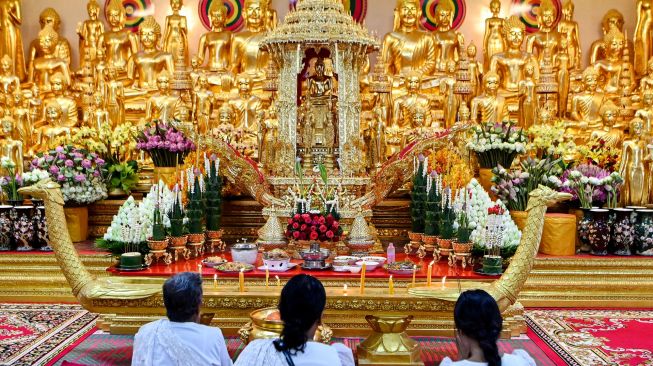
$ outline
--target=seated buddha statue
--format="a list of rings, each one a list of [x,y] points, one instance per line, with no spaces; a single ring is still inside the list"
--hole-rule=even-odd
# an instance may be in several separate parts
[[[473,123],[481,123],[500,122],[504,121],[507,116],[507,112],[505,98],[498,94],[499,82],[499,77],[497,73],[490,71],[483,76],[483,93],[472,99],[470,111],[471,111],[470,121]]]
[[[66,126],[62,118],[62,110],[60,105],[54,101],[50,101],[46,103],[45,110],[45,119],[41,121],[37,121],[34,125],[36,137],[34,145],[30,154],[47,149],[49,148],[51,143],[53,143],[55,138],[64,135],[69,138],[77,129],[73,127]]]
[[[624,130],[616,125],[619,112],[618,107],[609,99],[601,108],[600,113],[602,121],[602,127],[595,129],[591,132],[590,139],[593,140],[599,140],[603,141],[605,147],[620,147],[625,135]]]
[[[211,24],[211,30],[200,37],[199,45],[197,55],[198,64],[203,66],[206,59],[207,63],[207,70],[213,73],[223,73],[227,72],[229,66],[231,47],[232,32],[225,29],[225,24],[227,13],[227,8],[223,3],[215,1],[209,6],[208,14]]]
[[[51,82],[52,75],[56,73],[60,73],[64,81],[66,86],[71,86],[71,80],[70,71],[67,60],[57,57],[56,50],[59,41],[59,34],[53,29],[52,25],[46,25],[39,33],[38,41],[38,46],[41,56],[36,57],[29,65],[28,74],[28,82],[36,84],[39,88],[41,92],[47,93],[51,91],[52,87]]]
[[[146,113],[145,120],[148,122],[155,120],[163,121],[167,121],[176,117],[177,110],[182,102],[180,97],[172,93],[170,82],[170,76],[165,72],[161,72],[157,78],[157,85],[158,91],[149,97],[146,106]]]
[[[499,93],[507,98],[513,98],[516,102],[516,98],[519,94],[519,82],[525,79],[525,69],[528,64],[534,65],[533,80],[539,80],[539,69],[537,61],[533,55],[529,53],[520,51],[525,33],[525,26],[516,16],[512,16],[504,22],[503,30],[507,48],[505,52],[496,54],[491,58],[489,70],[497,74],[500,80],[499,89]]]
[[[406,76],[407,94],[395,99],[393,103],[393,116],[391,130],[399,130],[400,133],[405,132],[411,128],[413,118],[412,113],[418,105],[428,110],[431,103],[430,99],[426,95],[418,93],[421,83],[421,75],[415,72],[414,72]]]
[[[65,93],[67,86],[64,81],[64,77],[59,73],[57,73],[52,76],[51,80],[52,90],[51,88],[52,95],[44,101],[45,103],[54,102],[60,106],[60,111],[61,113],[60,118],[62,125],[69,127],[75,127],[79,125],[78,112],[78,106],[76,100],[64,94]]]
[[[395,26],[392,32],[385,35],[383,42],[381,61],[384,63],[386,74],[394,77],[398,77],[409,74],[411,72],[417,72],[424,76],[432,75],[435,69],[435,45],[433,37],[429,34],[419,29],[419,22],[422,13],[420,4],[418,0],[398,0],[394,13],[395,20],[394,21]]]
[[[650,187],[647,186],[652,180],[650,162],[645,161],[645,157],[648,143],[645,137],[647,134],[644,130],[644,122],[641,118],[636,118],[631,121],[629,129],[629,137],[623,142],[621,158],[619,166],[619,172],[624,180],[620,194],[620,201],[623,206],[644,206],[649,203],[648,196]]]
[[[647,68],[647,74],[643,77],[640,80],[639,89],[639,93],[642,93],[649,90],[653,90],[653,58],[652,58],[648,61]]]
[[[61,18],[55,9],[49,7],[42,11],[39,17],[39,22],[41,30],[45,29],[49,25],[57,35],[56,41],[53,46],[52,53],[55,57],[63,60],[69,69],[71,66],[71,47],[67,39],[66,39],[59,34],[61,22]],[[40,46],[40,36],[30,43],[27,59],[28,69],[30,68],[30,64],[39,57],[45,56],[41,47]]]
[[[325,66],[323,58],[318,58],[315,64],[315,74],[308,78],[307,98],[304,102],[305,118],[305,128],[303,132],[303,144],[306,149],[318,146],[331,148],[335,146],[336,142],[336,116],[334,112],[336,101],[334,93],[334,81],[332,77],[325,75]]]
[[[252,94],[252,82],[248,74],[241,74],[236,78],[236,82],[239,92],[237,97],[230,99],[227,103],[232,108],[235,113],[233,121],[233,125],[236,130],[240,130],[243,134],[254,138],[255,142],[259,129],[259,121],[263,112],[263,103],[260,98]]]
[[[0,153],[2,157],[7,157],[16,164],[16,173],[22,173],[23,169],[23,144],[19,137],[15,128],[15,121],[9,110],[5,110],[4,115],[0,119],[0,123],[2,130],[2,135],[0,135]]]
[[[127,67],[127,74],[129,79],[133,80],[132,88],[138,90],[149,92],[156,90],[158,76],[164,72],[168,75],[173,75],[174,71],[173,58],[171,54],[160,50],[158,47],[159,40],[161,36],[161,27],[156,21],[153,16],[147,16],[143,22],[139,25],[139,34],[142,50],[130,57]]]
[[[583,91],[572,97],[570,115],[572,120],[566,122],[566,133],[572,135],[577,143],[587,139],[587,130],[597,128],[602,125],[600,109],[603,104],[605,99],[605,95],[597,90],[598,84],[598,72],[593,67],[587,67],[583,73],[582,77]]]
[[[125,28],[126,12],[121,0],[110,0],[105,10],[105,16],[110,28],[101,35],[98,41],[99,47],[105,55],[107,64],[116,69],[116,73],[121,80],[125,80],[125,84],[130,81],[126,79],[127,73],[127,65],[130,57],[138,52],[138,35]]]
[[[435,61],[436,72],[441,73],[445,72],[449,61],[457,62],[460,58],[460,53],[464,51],[465,44],[463,35],[459,32],[454,30],[452,27],[453,18],[455,10],[455,6],[452,0],[440,0],[435,8],[437,28],[433,33],[435,45]]]
[[[232,39],[230,61],[232,75],[237,75],[244,73],[248,75],[251,80],[253,89],[257,92],[261,90],[265,75],[264,71],[269,59],[269,54],[259,47],[265,36],[266,32],[266,26],[264,16],[267,0],[245,0],[244,16],[246,24],[246,29],[233,35]]]
[[[0,91],[5,97],[9,96],[15,92],[20,92],[21,89],[20,80],[17,76],[13,74],[13,62],[11,58],[8,54],[5,54],[0,61]]]
[[[589,58],[589,63],[593,64],[600,60],[605,59],[606,55],[605,50],[604,37],[609,33],[611,29],[615,29],[623,33],[624,31],[624,17],[617,9],[610,9],[604,16],[601,23],[602,35],[600,39],[594,41],[590,47]],[[631,40],[626,42],[626,48],[632,56],[634,53],[634,46]]]
[[[531,53],[537,55],[538,64],[542,64],[545,54],[554,55],[557,53],[560,47],[560,35],[555,27],[556,15],[556,10],[552,1],[553,0],[542,0],[540,4],[537,16],[537,20],[539,27],[538,31],[528,36],[526,49],[528,53]]]
[[[624,53],[625,39],[624,35],[616,29],[612,29],[604,38],[604,51],[607,57],[592,64],[592,67],[598,71],[599,79],[603,81],[599,83],[599,89],[608,94],[618,95],[621,89],[620,84],[622,76],[622,71],[624,71],[623,57]]]

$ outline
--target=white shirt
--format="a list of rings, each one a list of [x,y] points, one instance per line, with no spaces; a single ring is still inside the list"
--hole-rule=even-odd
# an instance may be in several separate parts
[[[519,350],[514,350],[512,354],[504,354],[501,359],[501,366],[536,366],[536,364],[532,357],[524,350],[518,349]],[[487,366],[488,364],[484,362],[477,362],[465,360],[457,361],[452,361],[449,357],[445,357],[440,364],[440,366]]]
[[[352,350],[341,344],[327,345],[320,343],[311,341],[306,343],[304,351],[292,356],[292,360],[296,366],[355,366]],[[278,352],[274,346],[271,339],[260,339],[252,342],[244,349],[235,362],[235,366],[289,366],[282,352]]]
[[[229,366],[233,364],[229,356],[224,338],[220,329],[216,327],[211,327],[191,322],[180,323],[176,322],[170,322],[166,318],[143,325],[137,333],[134,340],[134,351],[132,361],[132,366],[173,366],[180,365],[189,366],[193,365],[222,366]]]

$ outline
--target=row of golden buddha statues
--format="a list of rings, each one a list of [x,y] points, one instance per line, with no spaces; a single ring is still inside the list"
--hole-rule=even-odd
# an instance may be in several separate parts
[[[24,61],[20,31],[21,11],[20,0],[0,0],[0,103],[3,131],[2,146],[7,155],[27,156],[45,148],[56,136],[69,135],[82,125],[100,128],[104,123],[114,127],[128,121],[138,124],[148,120],[175,118],[185,122],[194,121],[199,132],[214,132],[231,141],[241,152],[258,159],[262,167],[273,167],[276,160],[281,159],[279,128],[275,103],[275,66],[266,51],[260,47],[268,31],[276,27],[277,17],[268,0],[246,0],[243,14],[246,26],[241,32],[225,30],[227,9],[220,1],[213,1],[208,11],[212,29],[201,36],[195,57],[191,57],[187,21],[180,13],[183,0],[170,0],[171,14],[166,17],[164,30],[151,15],[145,18],[136,34],[125,28],[125,11],[120,0],[110,0],[105,11],[107,28],[99,18],[101,9],[96,0],[87,2],[88,19],[78,25],[80,68],[71,71],[71,45],[59,32],[61,18],[52,7],[41,11],[39,37],[31,42]],[[415,138],[461,122],[484,122],[511,119],[525,127],[560,119],[566,123],[569,132],[579,143],[599,134],[611,145],[620,147],[635,115],[642,120],[643,137],[650,135],[653,112],[653,63],[651,59],[651,1],[637,0],[638,18],[632,43],[625,35],[623,15],[614,9],[607,12],[602,21],[603,38],[592,43],[588,67],[583,70],[578,24],[573,20],[575,6],[571,0],[564,1],[561,20],[556,24],[556,10],[551,0],[542,0],[537,17],[540,31],[529,35],[518,17],[500,18],[500,0],[489,0],[492,16],[486,20],[481,57],[477,62],[477,47],[451,26],[455,8],[452,0],[441,0],[436,7],[437,30],[429,32],[420,29],[421,8],[419,0],[398,0],[394,12],[394,29],[385,36],[374,68],[366,67],[361,76],[361,136],[367,169],[375,169]],[[298,142],[309,165],[313,162],[310,152],[314,147],[332,153],[339,145],[337,104],[339,82],[332,55],[318,49],[305,57],[299,84]]]

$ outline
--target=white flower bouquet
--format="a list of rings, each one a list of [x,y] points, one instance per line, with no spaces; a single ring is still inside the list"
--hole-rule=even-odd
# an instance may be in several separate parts
[[[467,148],[475,153],[478,158],[481,168],[491,169],[499,165],[509,168],[517,155],[526,152],[526,147],[527,139],[521,128],[517,128],[513,122],[505,122],[501,123],[488,123],[478,126],[472,127],[473,137],[467,144]]]

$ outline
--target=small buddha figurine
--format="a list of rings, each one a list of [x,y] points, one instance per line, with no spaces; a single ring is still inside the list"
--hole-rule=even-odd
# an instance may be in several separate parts
[[[418,0],[398,0],[394,12],[394,27],[393,31],[385,35],[383,42],[382,53],[381,59],[385,66],[386,74],[396,77],[402,75],[406,75],[411,72],[417,72],[424,76],[432,75],[435,69],[435,45],[434,40],[431,35],[419,29],[419,21],[422,13],[420,4]]]
[[[165,30],[163,40],[163,48],[165,52],[172,54],[175,65],[188,65],[189,52],[188,49],[188,31],[187,20],[185,16],[180,15],[180,11],[183,6],[183,0],[170,0],[170,4],[173,14],[167,16],[166,19]]]
[[[569,57],[570,70],[572,69],[579,70],[581,67],[581,56],[580,35],[578,23],[573,20],[575,6],[572,0],[566,0],[562,6],[562,19],[558,22],[557,29],[561,39],[566,40],[567,47],[560,45],[562,50],[566,49]]]
[[[92,102],[93,100],[93,112],[90,126],[95,128],[100,132],[102,128],[110,127],[111,123],[108,112],[105,106],[103,94],[97,92],[93,94]]]
[[[648,61],[653,55],[653,0],[637,0],[636,4],[637,10],[637,21],[634,34],[634,42],[635,52],[634,65],[637,75],[641,76],[645,74],[646,70],[646,65]]]
[[[272,30],[276,28],[278,23],[278,16],[276,11],[272,6],[272,1],[270,0],[265,0],[264,6],[265,16],[265,24],[266,30]]]
[[[536,85],[535,80],[533,80],[534,69],[535,65],[527,65],[525,70],[526,78],[520,82],[520,93],[521,95],[519,105],[519,126],[525,129],[527,129],[536,124],[538,117],[538,102],[536,92]]]
[[[505,42],[503,29],[504,19],[499,16],[501,8],[501,0],[490,0],[490,10],[493,15],[485,20],[485,29],[483,41],[484,59],[484,65],[483,63],[484,70],[488,70],[490,65],[490,61],[493,55],[504,52],[506,47]]]
[[[21,26],[23,20],[21,0],[0,0],[0,22],[3,36],[0,41],[0,55],[7,55],[13,60],[11,73],[16,75],[21,80],[26,79],[26,72]]]
[[[154,120],[167,121],[174,118],[178,108],[182,102],[179,96],[173,94],[170,83],[170,76],[165,72],[161,72],[157,78],[157,84],[158,92],[154,94],[148,99],[146,107],[146,115],[145,120],[149,122]]]
[[[469,61],[469,65],[470,81],[472,88],[472,92],[469,97],[467,102],[470,102],[473,98],[481,93],[482,85],[481,79],[483,71],[483,66],[476,59],[477,49],[473,42],[467,47],[467,56]]]
[[[49,23],[39,32],[38,43],[38,47],[40,56],[35,58],[30,64],[28,75],[28,82],[35,83],[41,91],[48,92],[52,89],[51,80],[50,80],[55,73],[60,73],[66,86],[71,86],[71,80],[70,72],[67,61],[58,57],[55,53],[59,43],[59,35]]]
[[[335,146],[336,140],[335,126],[336,117],[334,112],[336,100],[334,93],[334,81],[332,77],[325,75],[325,64],[323,59],[319,58],[316,62],[315,67],[315,74],[308,78],[308,88],[305,108],[307,115],[307,129],[303,130],[304,138],[304,144],[306,148],[318,146],[331,147]]]
[[[385,128],[386,124],[385,111],[381,108],[377,106],[374,110],[374,117],[370,122],[368,127],[370,139],[368,147],[368,164],[370,168],[379,169],[386,158],[386,133]]]
[[[99,89],[104,91],[104,94],[107,101],[106,107],[109,117],[111,127],[114,129],[125,122],[125,105],[124,107],[125,92],[123,83],[118,78],[118,72],[116,68],[110,67],[107,70],[109,80],[105,85],[104,89]]]
[[[264,167],[270,167],[274,162],[277,155],[275,150],[277,140],[278,142],[279,123],[277,117],[276,105],[271,105],[268,111],[268,115],[260,125],[260,131],[259,160],[259,164]]]
[[[209,131],[210,123],[210,119],[213,112],[213,101],[214,95],[209,89],[208,80],[206,74],[200,74],[196,87],[192,92],[192,110],[193,120],[197,121],[197,126],[200,133],[205,133]]]
[[[59,14],[52,8],[46,8],[40,13],[39,20],[41,30],[44,30],[48,24],[57,35],[57,40],[51,53],[57,58],[63,59],[69,69],[71,66],[71,47],[67,39],[66,39],[59,34],[61,22]],[[41,47],[40,46],[40,32],[39,37],[31,42],[28,53],[28,69],[32,67],[29,65],[39,58],[45,56]]]
[[[104,25],[99,18],[100,6],[96,0],[90,0],[87,4],[87,11],[89,19],[78,25],[77,32],[79,39],[80,65],[84,65],[87,63],[93,63],[97,58],[97,51],[100,46],[100,38],[104,31]]]
[[[16,164],[16,173],[22,173],[23,169],[23,144],[16,132],[14,119],[9,111],[5,111],[4,116],[0,117],[0,122],[2,129],[2,134],[0,137],[0,152],[3,157],[7,157]]]
[[[407,76],[406,80],[407,90],[407,94],[394,100],[393,107],[393,112],[392,129],[405,132],[410,128],[413,119],[412,112],[417,106],[420,106],[427,110],[431,102],[427,96],[418,92],[421,84],[421,78],[420,74],[413,72]]]
[[[251,135],[256,136],[258,129],[258,119],[263,109],[263,104],[260,98],[252,94],[252,82],[248,74],[242,74],[235,78],[239,93],[237,97],[229,100],[228,104],[232,107],[235,112],[235,116],[233,124],[235,128],[245,131]]]
[[[32,122],[40,120],[43,118],[43,102],[38,85],[33,85],[31,90],[32,94],[29,100],[29,111],[30,119]]]
[[[588,136],[583,136],[586,130],[600,127],[602,123],[601,119],[600,110],[606,96],[597,90],[598,86],[598,72],[593,67],[587,67],[582,76],[583,92],[572,97],[571,106],[571,121],[567,121],[567,126],[566,133],[570,134],[575,137],[576,141],[581,141]]]
[[[552,0],[542,0],[540,4],[539,11],[537,17],[539,27],[539,31],[528,36],[526,48],[527,52],[533,54],[537,55],[538,64],[541,64],[544,59],[545,54],[553,55],[557,53],[560,47],[560,35],[555,27],[556,15],[556,10]]]
[[[264,71],[269,59],[269,54],[259,47],[266,34],[265,7],[267,0],[246,0],[245,3],[244,15],[246,23],[246,30],[233,34],[230,61],[232,75],[238,75],[245,72],[249,77],[254,90],[258,91],[262,88],[262,84],[265,79],[265,73]]]
[[[561,38],[560,42],[561,48],[557,54],[554,57],[553,61],[557,69],[558,97],[558,112],[560,116],[564,116],[567,111],[568,99],[570,87],[570,72],[574,66],[568,53],[571,49],[567,47],[567,38]]]
[[[174,71],[173,56],[169,53],[159,50],[157,45],[161,36],[161,29],[153,16],[147,16],[144,21],[140,24],[139,31],[140,39],[143,49],[130,57],[127,67],[127,74],[129,79],[133,80],[132,88],[150,91],[155,90],[159,75],[164,72],[168,75],[172,75]]]
[[[625,38],[623,34],[616,29],[612,29],[605,37],[604,42],[604,50],[606,55],[605,59],[598,61],[591,66],[596,69],[599,75],[599,80],[603,80],[602,81],[598,88],[608,94],[619,94],[621,74],[623,70],[623,55],[625,44]]]
[[[616,126],[617,120],[619,113],[618,107],[610,100],[608,100],[602,105],[600,112],[603,126],[601,128],[593,130],[590,136],[590,140],[599,140],[603,141],[605,147],[620,147],[625,135],[624,130]]]
[[[116,69],[118,75],[121,79],[125,79],[127,75],[127,65],[130,57],[138,52],[138,38],[136,34],[126,29],[125,28],[126,14],[121,0],[111,0],[107,6],[105,12],[107,22],[110,28],[100,36],[98,43],[100,47],[105,55],[107,64]]]
[[[225,29],[225,24],[227,13],[227,8],[221,1],[212,2],[208,11],[208,15],[211,22],[211,31],[202,35],[200,38],[197,56],[198,67],[204,64],[206,54],[208,53],[207,69],[212,72],[223,73],[227,72],[229,66],[229,62],[231,47],[232,32]]]
[[[458,109],[459,101],[455,93],[456,75],[455,76],[456,68],[456,61],[451,60],[447,63],[446,76],[440,79],[440,94],[444,96],[444,104],[443,108],[444,114],[444,128],[450,128],[456,123],[456,114]]]
[[[457,123],[466,124],[470,123],[471,119],[471,112],[469,108],[465,102],[463,101],[460,105],[458,112],[458,119]]]
[[[45,100],[46,104],[50,102],[56,102],[60,107],[61,113],[60,117],[62,125],[69,127],[75,127],[79,125],[78,116],[78,106],[76,100],[65,95],[65,91],[67,86],[64,81],[64,76],[58,73],[51,77],[52,92],[52,96]]]
[[[507,111],[505,98],[498,94],[499,82],[499,77],[497,73],[490,71],[483,76],[483,93],[471,100],[471,117],[470,121],[473,123],[481,123],[500,122],[504,121],[507,116]]]
[[[629,138],[623,142],[619,171],[624,180],[620,194],[620,200],[623,206],[645,206],[649,203],[648,196],[650,187],[646,186],[651,183],[651,170],[645,166],[650,162],[645,161],[645,157],[648,143],[645,138],[646,134],[644,131],[644,122],[641,118],[636,118],[631,121],[629,130],[630,132]]]
[[[11,58],[8,54],[5,54],[0,61],[0,92],[6,96],[12,94],[17,91],[20,92],[21,88],[20,81],[19,77],[13,73],[14,66],[13,62]]]
[[[60,105],[55,101],[48,101],[46,103],[44,115],[45,115],[45,120],[39,121],[34,124],[36,135],[36,141],[30,154],[32,156],[34,152],[43,150],[49,148],[49,144],[54,141],[56,137],[65,135],[69,138],[76,129],[66,125],[62,119],[62,110]]]
[[[437,28],[433,33],[435,44],[435,54],[436,70],[442,72],[446,69],[448,61],[452,60],[456,62],[460,59],[460,53],[464,51],[464,38],[462,34],[452,29],[453,18],[455,10],[455,6],[452,0],[440,0],[435,8]]]
[[[503,29],[507,48],[505,52],[496,54],[492,57],[489,70],[499,75],[500,84],[499,87],[500,93],[508,98],[512,98],[518,95],[520,81],[525,79],[525,69],[527,64],[536,65],[540,65],[533,55],[529,53],[521,51],[521,46],[524,38],[525,26],[516,16],[512,16],[505,21]],[[533,80],[539,80],[539,68],[534,66]]]
[[[640,80],[639,88],[639,92],[642,93],[648,90],[653,90],[653,58],[652,58],[648,61],[647,68],[647,74],[643,77]]]
[[[611,29],[615,29],[623,33],[624,31],[624,17],[617,9],[611,9],[603,17],[601,26],[602,30],[602,37],[592,43],[590,50],[590,59],[589,63],[593,64],[600,60],[604,59],[606,55],[604,47],[604,39]],[[632,42],[629,41],[625,44],[630,54],[634,54],[634,47]]]
[[[653,131],[653,90],[647,90],[642,93],[642,108],[638,109],[635,114],[635,118],[638,118],[642,120],[644,124],[644,130],[650,142],[648,143],[653,143],[650,139]]]

